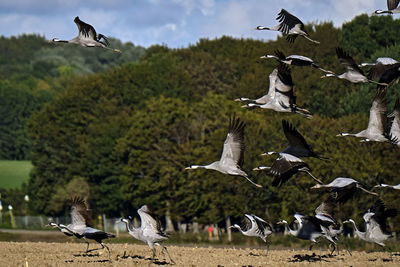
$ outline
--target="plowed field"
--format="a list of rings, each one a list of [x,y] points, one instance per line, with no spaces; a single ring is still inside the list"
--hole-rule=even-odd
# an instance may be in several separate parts
[[[271,250],[266,256],[266,250],[257,249],[235,248],[192,247],[168,245],[168,249],[171,256],[178,266],[293,266],[297,265],[318,266],[400,266],[400,253],[394,253],[376,252],[370,253],[353,251],[351,256],[344,249],[332,256],[325,250],[320,253],[319,248],[312,251],[304,250]],[[157,256],[155,260],[151,259],[152,254],[147,245],[127,244],[107,244],[111,251],[109,259],[107,251],[101,253],[94,251],[87,254],[83,252],[86,248],[86,243],[56,243],[34,242],[0,242],[0,266],[99,266],[146,266],[167,265],[171,263],[166,255],[160,254],[161,250],[157,246]],[[91,243],[90,248],[95,248],[99,245]]]

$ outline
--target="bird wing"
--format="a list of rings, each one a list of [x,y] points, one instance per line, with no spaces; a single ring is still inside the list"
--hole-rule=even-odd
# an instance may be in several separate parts
[[[293,175],[298,172],[298,169],[304,167],[308,167],[308,166],[305,162],[298,158],[294,156],[288,154],[280,153],[280,155],[271,167],[268,173],[270,175],[274,177],[272,184],[274,186],[282,185],[284,183]]]
[[[376,221],[379,225],[383,233],[384,232],[388,232],[387,230],[386,219],[390,217],[393,217],[397,215],[397,210],[395,209],[386,209],[385,205],[381,199],[378,199],[374,204],[367,212],[366,214],[370,213],[372,215],[370,219]]]
[[[338,188],[340,187],[330,190],[333,192],[332,195],[336,202],[337,203],[343,204],[353,196],[357,190],[357,184],[355,183],[351,183],[353,184],[349,184],[346,186]]]
[[[316,217],[321,220],[331,222],[336,225],[337,223],[335,219],[334,218],[334,210],[336,206],[337,202],[335,195],[336,194],[330,194],[325,201],[322,202],[315,210]],[[319,217],[318,216],[318,215],[323,215]]]
[[[275,97],[275,87],[278,76],[278,68],[276,68],[270,73],[269,78],[269,89],[267,95],[268,99],[269,97],[270,99]]]
[[[141,220],[141,228],[145,234],[153,233],[158,234],[165,236],[167,235],[163,232],[163,231],[161,223],[155,216],[148,207],[147,205],[143,205],[140,209],[137,210]]]
[[[80,228],[79,227],[91,226],[91,219],[85,202],[83,198],[77,196],[73,198],[72,199],[72,204],[70,214],[72,222],[72,226]]]
[[[387,4],[388,10],[391,10],[396,9],[400,1],[400,0],[387,0]]]
[[[391,124],[390,133],[390,134],[398,143],[400,140],[400,98],[397,98],[396,102],[395,103],[393,114],[393,120]]]
[[[339,59],[342,65],[344,65],[347,71],[354,71],[364,75],[364,73],[358,66],[352,57],[345,51],[340,47],[337,47],[336,50],[337,56]]]
[[[273,100],[276,104],[280,105],[285,108],[288,108],[293,106],[296,102],[296,98],[294,94],[292,76],[291,78],[291,73],[289,67],[285,64],[281,63],[278,67],[278,73],[275,86],[275,96]]]
[[[294,147],[295,147],[306,150],[312,152],[312,150],[309,146],[304,138],[296,129],[296,128],[287,121],[286,120],[282,120],[282,127],[285,135],[289,143],[289,146]]]
[[[387,91],[385,87],[379,88],[379,85],[374,99],[374,100],[370,109],[370,113],[368,126],[367,128],[368,132],[376,134],[383,134],[386,132],[387,128],[386,129],[387,121],[387,107],[386,100],[384,99]]]
[[[313,63],[314,61],[310,58],[300,55],[291,55],[286,58],[288,59],[292,59],[301,60],[301,61]]]
[[[299,232],[304,233],[308,235],[312,233],[319,232],[319,233],[322,232],[321,227],[321,221],[315,217],[313,216],[302,216],[301,219],[302,220],[301,224],[302,224],[299,230]]]
[[[277,49],[277,50],[274,51],[276,57],[277,57],[281,60],[285,60],[286,58],[285,54],[281,51]]]
[[[259,234],[266,236],[272,233],[272,226],[267,222],[261,218],[253,214],[251,215],[255,221],[257,226],[259,230]]]
[[[278,30],[282,32],[283,33],[288,34],[290,30],[299,24],[300,25],[300,29],[304,31],[304,25],[302,21],[300,20],[295,16],[291,14],[287,11],[284,9],[282,9],[278,15],[277,20],[280,22]]]
[[[79,31],[79,35],[83,38],[87,38],[98,41],[97,40],[97,34],[93,26],[84,22],[80,20],[78,16],[74,19]]]
[[[229,118],[229,124],[228,133],[226,139],[224,143],[223,150],[220,160],[221,164],[228,164],[232,161],[238,165],[236,166],[242,167],[244,159],[244,152],[245,148],[244,139],[244,131],[245,125],[238,117],[237,120],[234,114],[233,118]]]
[[[245,213],[244,220],[244,224],[242,228],[244,232],[246,232],[252,229],[253,225],[250,218],[250,215],[246,214]]]
[[[389,84],[396,79],[397,79],[399,74],[398,69],[400,67],[400,63],[399,62],[391,64],[386,64],[380,61],[379,61],[371,67],[368,73],[368,78],[371,79],[375,80],[379,78],[379,82],[381,83],[385,83]]]
[[[289,68],[286,64],[280,63],[278,66],[278,78],[276,84],[276,90],[287,93],[288,92],[293,91],[293,82],[290,69]]]

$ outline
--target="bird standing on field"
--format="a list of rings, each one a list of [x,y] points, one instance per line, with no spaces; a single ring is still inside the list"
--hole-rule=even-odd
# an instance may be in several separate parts
[[[81,197],[75,197],[72,199],[72,203],[70,215],[72,220],[72,223],[66,226],[62,224],[58,224],[60,228],[73,233],[78,239],[84,239],[87,244],[86,253],[96,250],[103,249],[107,249],[110,258],[110,251],[108,247],[103,242],[104,239],[115,238],[115,235],[107,233],[103,231],[90,227],[91,223],[91,219],[85,202]],[[89,250],[89,242],[86,241],[88,239],[93,240],[97,242],[102,246],[101,248]]]
[[[352,223],[356,234],[359,238],[365,241],[375,243],[381,246],[385,246],[384,242],[393,235],[388,231],[386,222],[387,218],[397,216],[397,209],[387,209],[382,201],[383,200],[378,199],[375,203],[363,216],[364,221],[366,226],[365,232],[359,231],[353,219],[348,219],[342,223]]]
[[[245,219],[246,225],[242,227],[237,224],[229,227],[231,228],[235,228],[239,230],[243,235],[249,236],[260,237],[267,245],[267,253],[269,250],[269,243],[267,239],[268,236],[272,234],[272,226],[267,222],[261,218],[253,214],[252,215],[246,214],[245,215]]]
[[[102,34],[97,34],[93,26],[84,22],[80,20],[78,15],[74,20],[78,28],[79,34],[74,38],[70,40],[61,40],[57,38],[54,38],[48,42],[53,43],[71,43],[80,45],[86,47],[99,47],[110,50],[121,54],[121,50],[109,48],[109,42],[107,38]]]
[[[137,210],[141,220],[141,224],[140,228],[130,227],[129,220],[125,219],[121,219],[121,222],[125,223],[128,233],[135,238],[148,244],[153,253],[152,258],[154,261],[156,252],[155,246],[162,246],[162,251],[166,251],[171,262],[171,263],[175,264],[170,255],[166,247],[161,245],[160,242],[167,240],[168,236],[162,229],[161,223],[154,215],[150,210],[147,205],[143,205],[140,209]]]

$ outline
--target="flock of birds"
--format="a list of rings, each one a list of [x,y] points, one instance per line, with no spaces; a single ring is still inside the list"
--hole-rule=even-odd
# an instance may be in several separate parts
[[[400,99],[397,99],[393,113],[388,116],[385,97],[388,88],[400,78],[400,62],[388,57],[376,59],[375,63],[362,63],[358,65],[346,51],[338,46],[336,54],[346,71],[339,75],[322,68],[310,58],[299,55],[285,56],[283,52],[277,50],[274,55],[265,55],[260,58],[275,59],[279,64],[269,76],[269,88],[267,94],[257,99],[242,97],[235,100],[247,103],[241,107],[250,108],[255,107],[282,112],[294,113],[309,118],[313,118],[309,111],[296,105],[296,97],[293,90],[294,86],[289,66],[310,66],[323,72],[323,77],[334,77],[354,83],[373,83],[377,85],[376,95],[371,106],[368,127],[364,130],[356,134],[342,133],[337,136],[353,136],[362,138],[362,142],[388,142],[400,146]],[[286,120],[282,120],[282,130],[289,144],[282,152],[269,151],[261,155],[277,155],[275,162],[270,166],[260,166],[252,169],[256,171],[265,171],[268,176],[273,176],[272,186],[281,186],[297,173],[304,172],[318,183],[311,189],[325,188],[329,190],[328,196],[315,210],[315,215],[294,214],[297,229],[292,229],[284,219],[277,223],[284,225],[290,234],[301,239],[305,239],[315,243],[322,238],[327,239],[333,247],[332,254],[335,250],[340,236],[344,229],[335,217],[335,210],[353,196],[358,189],[372,195],[379,195],[364,188],[361,183],[351,178],[338,177],[326,185],[313,175],[309,166],[302,158],[313,157],[322,160],[330,160],[315,153],[295,127]],[[254,182],[243,169],[245,144],[244,139],[245,123],[235,116],[229,118],[228,130],[220,160],[207,165],[190,165],[186,170],[203,168],[213,170],[226,174],[244,177],[253,185],[259,188],[263,186]],[[66,235],[82,239],[87,243],[86,253],[98,249],[110,250],[102,241],[116,236],[91,227],[90,213],[83,198],[75,197],[72,201],[72,205],[70,214],[72,222],[67,225],[52,223],[48,225],[58,229]],[[365,232],[358,231],[355,221],[349,218],[342,223],[353,223],[356,235],[361,239],[384,246],[384,242],[391,236],[386,223],[387,218],[397,216],[397,209],[387,209],[379,198],[364,214]],[[148,244],[155,258],[155,246],[161,246],[167,253],[171,262],[174,263],[165,246],[159,244],[169,237],[162,229],[160,222],[145,204],[137,211],[141,220],[141,226],[135,229],[130,219],[121,219],[131,236]],[[279,24],[274,27],[257,26],[256,30],[272,30],[279,31],[287,35],[286,39],[292,43],[300,36],[315,44],[321,43],[310,38],[303,24],[297,17],[282,9],[277,18]],[[97,33],[93,27],[76,17],[74,21],[79,29],[78,36],[68,41],[55,38],[50,41],[76,44],[88,47],[99,47],[121,52],[117,49],[109,48],[109,42],[105,36]],[[235,228],[245,235],[260,237],[269,246],[267,237],[273,233],[273,227],[265,220],[253,214],[244,214],[246,225],[242,226],[235,224],[230,228]],[[399,0],[387,0],[388,10],[376,10],[373,14],[387,14],[400,13]],[[96,241],[103,247],[89,250],[87,239]],[[379,184],[375,187],[400,189],[400,185]],[[370,66],[368,75],[360,68]]]

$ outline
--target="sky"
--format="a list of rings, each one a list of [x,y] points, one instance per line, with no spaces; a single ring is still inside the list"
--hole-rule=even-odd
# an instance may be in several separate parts
[[[213,39],[224,35],[240,38],[248,38],[268,40],[275,39],[281,33],[268,31],[257,31],[253,29],[257,26],[273,26],[277,24],[276,17],[282,7],[306,23],[316,23],[332,21],[336,27],[340,27],[344,22],[349,21],[357,15],[364,13],[370,14],[377,9],[386,9],[386,0],[380,0],[85,0],[0,0],[0,35],[8,37],[34,33],[43,36],[48,39],[57,38],[70,40],[79,33],[73,20],[77,15],[83,21],[92,25],[98,33],[117,38],[124,42],[129,42],[146,47],[156,44],[164,44],[171,48],[179,48],[196,44],[200,38]]]

